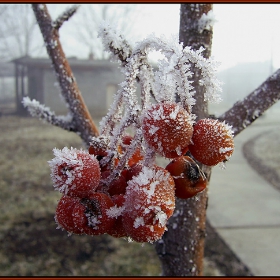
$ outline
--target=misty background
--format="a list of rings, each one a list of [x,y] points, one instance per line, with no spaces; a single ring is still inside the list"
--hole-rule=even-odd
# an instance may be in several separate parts
[[[280,66],[280,54],[279,50],[280,40],[280,4],[214,4],[213,9],[216,20],[214,27],[212,54],[216,60],[221,63],[218,72],[218,76],[223,83],[222,104],[216,105],[210,105],[210,113],[219,114],[231,107],[233,103],[249,94]],[[100,40],[97,36],[97,31],[100,23],[104,20],[108,21],[112,26],[117,27],[132,44],[143,39],[149,34],[154,33],[159,37],[162,33],[168,37],[174,34],[178,34],[179,28],[180,4],[81,4],[77,14],[64,24],[60,30],[61,43],[67,56],[74,64],[80,62],[84,64],[91,60],[94,65],[108,61],[110,55],[104,51]],[[1,19],[0,32],[0,114],[16,110],[16,104],[15,61],[24,57],[32,58],[34,63],[47,56],[42,37],[30,4],[0,4],[0,15]],[[117,88],[117,84],[121,81],[121,77],[117,77],[112,81],[107,82],[108,74],[101,76],[105,80],[103,91],[100,87],[94,95],[106,95],[107,101],[103,104],[107,106]],[[74,4],[48,4],[49,12],[54,20],[66,9]],[[22,72],[24,77],[20,80],[24,88],[23,95],[29,95],[31,81],[27,73]],[[48,86],[49,91],[58,92],[57,84],[50,78],[51,87],[46,83],[42,83],[43,88]],[[149,57],[155,62],[161,56],[153,52]],[[83,74],[83,78],[87,77],[90,82],[90,73]],[[280,105],[274,105],[270,110],[278,109]],[[46,74],[42,79],[47,79]]]

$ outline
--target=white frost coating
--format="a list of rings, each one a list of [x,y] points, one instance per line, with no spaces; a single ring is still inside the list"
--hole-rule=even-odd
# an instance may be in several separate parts
[[[86,151],[78,150],[72,147],[70,149],[65,147],[61,150],[54,147],[53,152],[55,157],[52,160],[48,161],[51,171],[51,176],[53,183],[54,188],[58,190],[63,193],[67,194],[70,186],[71,185],[71,188],[75,188],[75,185],[70,184],[74,181],[76,177],[81,178],[80,172],[83,168],[84,165],[82,159],[77,158],[77,152],[82,153]],[[64,175],[66,175],[66,177],[58,174],[58,166],[67,166],[64,171]],[[72,171],[72,166],[74,168]]]
[[[116,218],[122,215],[123,212],[125,208],[123,207],[125,206],[119,207],[116,205],[115,205],[113,206],[108,209],[107,209],[106,213],[108,216],[108,217],[112,218]]]
[[[33,99],[32,101],[29,97],[24,97],[22,101],[23,106],[28,109],[29,113],[34,117],[38,117],[40,116],[42,118],[41,116],[42,114],[46,116],[47,119],[47,116],[54,115],[54,112],[51,111],[50,108],[45,106],[46,105],[40,104],[37,100]]]
[[[115,49],[122,51],[124,58],[126,58],[130,56],[131,50],[130,46],[126,43],[125,43],[123,38],[121,34],[118,30],[115,30],[112,28],[110,26],[107,22],[103,21],[100,25],[100,27],[98,31],[98,35],[102,40],[103,44],[106,49],[106,51],[111,52],[110,46],[111,47]]]
[[[136,228],[141,227],[139,226],[144,226],[145,225],[143,217],[136,217],[136,219],[134,221],[133,227]]]
[[[93,216],[89,214],[85,214],[88,220],[88,225],[94,229],[98,229],[99,228],[98,225],[101,224],[100,218],[101,219],[102,219],[102,215],[94,216]]]
[[[157,212],[157,213],[155,217],[156,218],[154,219],[159,221],[159,225],[163,227],[164,226],[166,225],[168,218],[167,220],[167,216],[165,212],[161,211]]]
[[[231,147],[221,147],[220,146],[219,151],[220,154],[227,153],[228,151],[232,151],[234,149]]]
[[[206,28],[206,30],[210,30],[213,26],[216,21],[217,23],[217,21],[213,12],[213,10],[210,10],[207,14],[206,16],[205,12],[201,17],[198,22],[198,30],[201,34]]]
[[[32,117],[36,117],[42,120],[43,121],[53,124],[56,122],[65,123],[70,123],[72,120],[72,116],[70,113],[65,116],[56,116],[54,112],[50,110],[50,108],[40,103],[36,100],[34,99],[32,100],[28,97],[24,97],[22,101],[24,107],[27,108]]]

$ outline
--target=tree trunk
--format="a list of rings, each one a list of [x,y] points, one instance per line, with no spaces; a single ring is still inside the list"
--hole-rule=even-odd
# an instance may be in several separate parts
[[[156,248],[157,252],[162,263],[163,276],[201,276],[203,271],[204,246],[205,234],[207,199],[207,190],[206,190],[194,197],[186,200],[176,199],[176,209],[168,224],[168,231],[164,234],[163,239],[156,243]],[[202,32],[198,27],[198,22],[204,12],[206,15],[212,8],[212,4],[182,4],[180,14],[180,26],[179,39],[185,46],[189,46],[193,49],[198,50],[201,46],[205,49],[203,53],[205,58],[209,57],[211,53],[212,30],[204,29]],[[194,82],[193,85],[196,91],[195,97],[196,101],[192,112],[197,115],[197,120],[208,116],[208,105],[204,100],[204,93],[203,88],[199,84],[199,80],[200,74],[198,70],[193,68],[192,71],[194,74],[193,78]],[[201,166],[209,180],[211,170],[209,167]]]

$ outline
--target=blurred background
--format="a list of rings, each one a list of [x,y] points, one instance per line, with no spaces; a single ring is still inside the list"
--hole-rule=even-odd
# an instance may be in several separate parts
[[[105,20],[122,31],[125,37],[133,44],[152,33],[158,36],[162,34],[168,37],[178,34],[180,8],[180,4],[82,4],[74,17],[63,25],[60,31],[61,42],[72,67],[81,90],[93,115],[101,116],[105,114],[108,106],[111,102],[113,93],[118,89],[118,85],[123,79],[117,67],[108,60],[109,54],[104,51],[101,41],[97,36],[97,31],[100,23]],[[218,75],[223,84],[222,105],[210,107],[211,113],[219,114],[229,107],[235,102],[248,94],[280,66],[280,56],[278,49],[280,42],[279,30],[280,20],[280,4],[214,4],[213,9],[216,21],[214,28],[212,55],[220,64]],[[20,111],[22,96],[27,95],[44,103],[55,111],[66,112],[62,100],[58,99],[59,90],[47,56],[42,37],[31,8],[29,4],[0,4],[0,12],[2,23],[0,29],[0,112],[4,113],[10,109]],[[73,4],[49,4],[48,7],[53,20],[66,9]],[[154,51],[149,56],[154,62],[161,56]],[[95,77],[100,83],[92,88]]]

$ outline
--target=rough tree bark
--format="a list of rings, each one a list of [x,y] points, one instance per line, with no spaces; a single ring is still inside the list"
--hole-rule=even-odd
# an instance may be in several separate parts
[[[205,220],[207,204],[207,192],[205,191],[192,199],[184,200],[178,199],[176,202],[176,209],[173,216],[170,220],[168,230],[161,241],[157,242],[156,247],[157,252],[162,263],[163,273],[164,276],[202,276],[204,251],[205,227]],[[59,41],[58,30],[61,25],[64,21],[69,19],[73,11],[69,11],[56,21],[52,22],[45,5],[33,4],[33,9],[42,32],[48,52],[51,58],[59,81],[62,89],[62,93],[70,106],[70,110],[73,115],[72,123],[70,126],[58,125],[62,128],[73,131],[78,133],[86,143],[89,137],[98,134],[97,128],[93,122],[83,101],[77,86],[74,80],[70,67],[66,59]],[[249,95],[242,101],[237,102],[232,108],[218,118],[225,121],[232,126],[236,136],[239,133],[260,116],[267,109],[280,99],[280,68],[258,88]],[[212,8],[212,4],[181,4],[180,33],[180,40],[186,46],[190,46],[194,49],[199,49],[202,45],[205,49],[204,56],[209,57],[211,53],[212,30],[208,28],[201,30],[197,25],[203,13],[207,14]],[[208,116],[208,106],[203,97],[203,91],[198,83],[198,72],[194,72],[194,85],[196,89],[196,104],[192,110],[200,119]],[[211,171],[209,167],[201,166],[209,179]],[[122,59],[122,51],[117,49],[120,59]],[[126,59],[124,59],[122,64],[126,64]]]
[[[202,275],[203,269],[204,244],[205,236],[207,197],[207,189],[205,191],[192,198],[186,200],[180,199],[176,199],[176,208],[175,213],[169,221],[168,231],[164,234],[163,239],[156,244],[156,249],[162,263],[163,276],[197,276]],[[212,4],[182,4],[180,12],[180,23],[179,40],[183,43],[184,47],[189,45],[192,49],[197,50],[201,47],[205,49],[203,53],[205,58],[209,58],[211,54],[212,36],[212,30],[205,29],[201,32],[198,22],[202,15],[208,13],[212,8]],[[204,100],[204,96],[203,87],[199,85],[199,79],[201,76],[198,69],[193,67],[193,85],[196,91],[195,98],[197,103],[193,106],[192,113],[197,114],[197,120],[208,116],[208,104]],[[208,178],[210,177],[211,169],[205,166],[200,166],[206,174]]]

